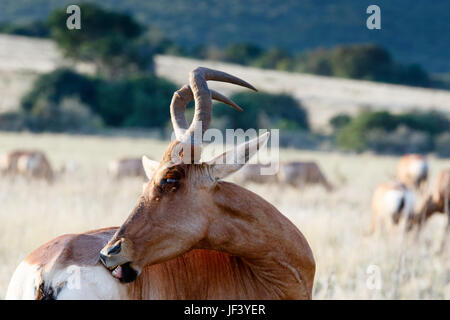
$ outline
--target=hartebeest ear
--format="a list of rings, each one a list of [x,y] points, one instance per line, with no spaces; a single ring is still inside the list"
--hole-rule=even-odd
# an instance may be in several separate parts
[[[245,143],[243,143],[232,149],[225,152],[221,155],[208,162],[208,165],[210,165],[210,171],[212,178],[217,180],[222,179],[234,173],[240,169],[249,161],[251,157],[255,155],[260,148],[264,147],[268,140],[269,132],[266,132],[258,137],[251,140]]]
[[[153,175],[155,171],[158,167],[160,162],[153,160],[150,159],[144,155],[142,158],[142,164],[145,171],[146,175],[149,180],[151,180]]]

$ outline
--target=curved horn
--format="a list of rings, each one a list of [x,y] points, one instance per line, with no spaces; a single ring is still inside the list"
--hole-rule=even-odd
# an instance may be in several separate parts
[[[245,87],[257,91],[252,85],[241,79],[227,73],[202,67],[198,67],[190,73],[190,84],[195,102],[195,111],[193,120],[186,133],[185,138],[191,138],[191,144],[195,144],[200,145],[202,141],[200,136],[200,141],[195,141],[194,134],[197,130],[200,124],[202,128],[201,134],[203,135],[208,128],[212,117],[212,94],[207,85],[206,81],[211,80],[231,83]]]
[[[211,118],[211,98],[226,104],[239,111],[243,111],[240,107],[230,99],[214,90],[209,90],[206,83],[207,80],[213,80],[227,82],[243,86],[251,89],[257,91],[253,86],[245,81],[224,72],[200,67],[191,72],[190,79],[197,89],[200,87],[203,95],[203,100],[206,100],[206,111],[200,117],[200,110],[202,110],[204,104],[200,101],[196,100],[196,104],[194,120],[202,120],[206,118],[206,126],[202,125],[202,135],[209,126]],[[185,109],[187,104],[195,98],[193,91],[189,85],[185,85],[174,93],[170,106],[171,120],[177,139],[180,141],[188,129],[193,131],[195,130],[194,121],[191,125],[192,128],[188,128],[188,124],[185,115]]]

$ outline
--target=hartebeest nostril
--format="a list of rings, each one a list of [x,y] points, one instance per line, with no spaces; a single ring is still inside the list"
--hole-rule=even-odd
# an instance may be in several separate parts
[[[100,253],[100,257],[99,257],[102,263],[106,265],[106,256],[104,254]]]
[[[121,242],[120,240],[117,244],[112,247],[108,248],[107,253],[109,255],[115,255],[119,253],[120,253],[121,249]]]

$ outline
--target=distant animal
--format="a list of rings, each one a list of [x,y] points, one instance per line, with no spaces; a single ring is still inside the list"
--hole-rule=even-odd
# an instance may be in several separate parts
[[[240,184],[253,183],[263,184],[270,183],[278,183],[278,170],[273,174],[262,174],[262,170],[271,166],[270,164],[248,164],[242,168],[233,178],[235,182]]]
[[[369,234],[373,234],[375,232],[383,229],[386,231],[391,231],[400,225],[400,223],[406,227],[410,218],[414,215],[414,193],[403,183],[396,181],[391,181],[380,184],[376,189],[372,198],[372,213]]]
[[[249,164],[242,169],[233,179],[238,183],[243,184],[247,183],[268,184],[274,183],[281,184],[286,184],[298,188],[306,187],[308,185],[320,184],[328,191],[332,191],[333,187],[327,180],[321,171],[318,165],[314,162],[300,162],[296,162],[280,163],[278,169],[274,174],[262,174],[262,169],[269,169],[272,164]]]
[[[397,180],[403,183],[407,186],[413,189],[419,189],[424,192],[428,176],[428,170],[429,168],[427,160],[424,156],[417,154],[407,154],[402,156],[398,164],[397,169]]]
[[[42,151],[18,150],[14,150],[3,155],[1,161],[1,170],[4,175],[19,175],[31,178],[44,179],[51,183],[54,178],[54,172],[48,159]]]
[[[152,160],[144,161],[145,171],[150,181],[125,222],[118,228],[107,228],[74,235],[61,236],[35,250],[16,269],[8,287],[7,299],[177,299],[311,299],[315,272],[315,263],[312,251],[306,239],[297,227],[267,201],[243,187],[222,180],[242,168],[256,152],[267,143],[269,132],[243,144],[207,162],[200,162],[202,143],[201,135],[208,129],[212,114],[212,99],[219,96],[207,86],[207,80],[228,82],[254,89],[250,84],[227,73],[205,68],[198,68],[190,73],[190,86],[184,86],[174,94],[171,104],[171,120],[177,139],[170,143],[160,163]],[[194,120],[188,125],[185,115],[185,107],[191,100],[195,100]],[[232,163],[224,163],[223,159],[238,159]],[[229,105],[235,104],[227,98],[220,96]]]
[[[119,159],[113,160],[108,164],[108,172],[111,177],[118,179],[126,177],[140,177],[145,178],[145,173],[144,169],[142,165],[142,160],[139,158],[123,158]]]
[[[17,164],[18,160],[21,155],[27,154],[31,151],[19,150],[15,150],[13,151],[7,152],[1,155],[0,160],[0,168],[2,175],[9,175],[16,174],[18,173]]]
[[[440,171],[420,205],[418,211],[411,220],[410,229],[418,225],[419,231],[422,226],[430,217],[436,213],[447,214],[447,223],[446,228],[442,242],[441,249],[442,250],[447,242],[450,232],[450,169],[446,169],[441,171]]]
[[[321,185],[328,191],[332,191],[333,187],[327,180],[317,164],[318,163],[312,162],[288,162],[280,165],[278,176],[278,180],[282,183],[288,184],[297,187],[304,187],[308,185],[317,184]]]

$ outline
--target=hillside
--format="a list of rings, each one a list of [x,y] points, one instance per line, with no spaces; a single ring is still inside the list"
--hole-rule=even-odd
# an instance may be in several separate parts
[[[322,128],[326,126],[330,117],[342,112],[354,114],[363,107],[374,109],[398,112],[417,109],[421,110],[434,109],[439,110],[450,115],[450,91],[428,89],[363,81],[344,79],[260,69],[219,62],[205,61],[169,56],[158,56],[154,59],[157,74],[168,79],[181,86],[186,82],[189,71],[200,65],[226,71],[246,79],[260,90],[276,93],[283,92],[290,94],[301,102],[308,111],[311,124],[316,128]],[[65,63],[53,42],[49,40],[41,40],[16,36],[0,35],[0,83],[0,96],[5,97],[0,103],[0,113],[18,107],[22,95],[31,87],[32,81],[39,73],[48,72]],[[211,82],[210,86],[226,94],[240,87]],[[90,70],[87,65],[76,65],[79,70]]]
[[[95,2],[111,9],[130,12],[141,22],[156,26],[170,37],[188,46],[207,43],[221,46],[231,43],[246,41],[251,41],[265,47],[278,46],[294,51],[303,51],[321,46],[328,47],[340,44],[371,42],[379,43],[390,51],[396,59],[404,63],[419,63],[432,72],[450,72],[450,60],[447,55],[450,50],[450,26],[447,15],[450,10],[450,2],[443,0],[430,1],[422,0],[411,1],[405,0],[388,1],[380,0],[375,3],[382,9],[382,30],[369,30],[365,27],[366,9],[374,1],[362,0],[342,0],[338,2],[329,0],[287,0],[282,2],[275,0],[250,0],[246,1],[232,0],[227,1],[207,0],[136,1],[132,0],[85,0],[82,2]],[[0,22],[10,21],[17,23],[43,19],[56,7],[81,2],[72,0],[2,0],[0,6]]]

